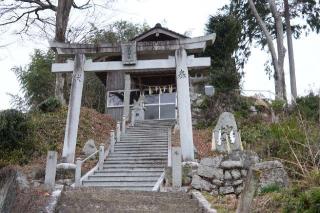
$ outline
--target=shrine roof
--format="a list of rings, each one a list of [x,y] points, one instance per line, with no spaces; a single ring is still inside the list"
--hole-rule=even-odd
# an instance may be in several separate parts
[[[133,41],[139,42],[146,41],[166,41],[183,39],[190,38],[184,35],[168,29],[161,26],[161,24],[157,23],[154,27],[143,33],[139,35],[132,39],[130,40]]]

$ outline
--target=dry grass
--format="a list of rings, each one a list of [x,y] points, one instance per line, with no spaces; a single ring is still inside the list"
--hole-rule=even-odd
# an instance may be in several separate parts
[[[212,195],[207,192],[202,192],[203,196],[206,198],[213,208],[217,210],[218,213],[234,213],[236,209],[238,200],[237,201],[236,195],[227,195],[223,196],[219,195]]]

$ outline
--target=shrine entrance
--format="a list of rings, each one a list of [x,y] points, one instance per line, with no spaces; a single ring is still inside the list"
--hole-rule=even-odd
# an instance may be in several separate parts
[[[156,26],[127,42],[112,44],[108,43],[92,44],[74,44],[54,42],[50,42],[50,46],[59,55],[67,59],[74,58],[74,60],[67,60],[63,63],[53,63],[52,68],[52,73],[73,73],[63,149],[62,155],[66,162],[74,163],[83,86],[85,72],[95,72],[105,85],[107,94],[106,113],[111,115],[114,119],[119,121],[130,122],[130,115],[140,115],[131,113],[131,107],[140,97],[144,96],[144,100],[138,103],[143,116],[140,120],[149,119],[163,120],[176,118],[179,125],[182,155],[184,160],[194,160],[194,153],[190,93],[189,71],[200,74],[206,70],[211,64],[211,57],[200,57],[207,45],[212,45],[215,39],[215,34],[192,38],[162,27],[159,23]],[[180,115],[177,116],[177,109]]]

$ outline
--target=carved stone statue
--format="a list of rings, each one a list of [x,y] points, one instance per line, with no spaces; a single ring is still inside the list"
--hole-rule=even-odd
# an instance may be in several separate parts
[[[225,112],[220,115],[220,116],[216,126],[213,131],[212,138],[212,151],[215,151],[225,153],[225,152],[229,153],[236,150],[243,150],[240,134],[238,131],[236,122],[233,114],[229,112]]]
[[[138,100],[139,101],[135,101],[134,99],[134,102],[131,113],[132,113],[131,116],[133,122],[139,120],[144,120],[145,114],[144,100],[144,96],[140,96]]]

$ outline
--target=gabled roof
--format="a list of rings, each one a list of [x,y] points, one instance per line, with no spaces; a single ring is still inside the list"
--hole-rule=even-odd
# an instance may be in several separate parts
[[[139,42],[142,41],[159,41],[176,40],[189,38],[186,36],[162,27],[160,23],[157,23],[154,27],[147,31],[139,35],[132,39],[130,40],[133,41]]]

